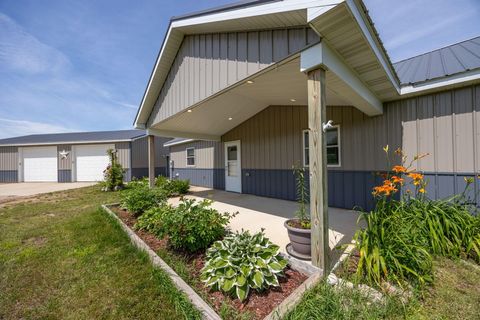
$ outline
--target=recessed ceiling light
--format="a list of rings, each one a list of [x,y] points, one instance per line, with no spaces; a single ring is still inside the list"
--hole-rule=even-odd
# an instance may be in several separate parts
[[[292,98],[289,100],[292,102],[296,102],[296,99]]]
[[[252,84],[255,82],[252,80],[247,80],[246,83],[248,84]]]
[[[234,118],[231,117],[229,117],[228,120],[230,121]]]
[[[193,111],[190,109],[186,111],[189,113],[191,113]]]

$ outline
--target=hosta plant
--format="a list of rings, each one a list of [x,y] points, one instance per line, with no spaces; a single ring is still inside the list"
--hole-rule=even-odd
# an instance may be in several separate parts
[[[278,278],[284,275],[283,272],[287,265],[287,261],[279,253],[279,247],[271,242],[264,234],[263,231],[252,235],[247,231],[230,235],[219,241],[215,242],[207,251],[206,263],[201,272],[201,279],[206,285],[216,291],[220,290],[225,293],[235,296],[240,300],[243,301],[247,298],[251,289],[261,291],[273,286],[279,286],[279,282]]]

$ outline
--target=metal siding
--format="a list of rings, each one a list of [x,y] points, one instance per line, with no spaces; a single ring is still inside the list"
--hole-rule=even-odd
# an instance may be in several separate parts
[[[144,138],[137,139],[131,142],[131,168],[148,168],[148,152],[147,137],[142,137]],[[159,137],[155,136],[155,168],[163,168],[167,166],[167,160],[166,158],[169,154],[169,148],[162,145],[168,141],[172,139],[168,138]],[[133,177],[133,170],[132,175]]]
[[[58,167],[59,173],[61,169],[62,170],[71,170],[72,168],[72,154],[71,149],[72,151],[72,146],[70,145],[58,145],[57,147]],[[69,152],[68,156],[64,159],[63,160],[59,152],[63,152],[61,151],[65,151]]]
[[[16,147],[0,147],[0,171],[7,171],[18,170],[18,148]]]
[[[191,185],[219,189],[225,189],[224,178],[224,169],[216,169],[212,168],[208,169],[196,168],[179,168],[175,167],[173,171],[173,175],[176,179],[189,180]]]
[[[223,152],[222,150],[223,146],[220,142],[210,141],[195,141],[187,143],[173,146],[170,147],[170,159],[174,161],[174,168],[183,169],[205,169],[222,168],[224,167],[223,158]],[[195,166],[186,166],[186,149],[191,147],[195,148]]]
[[[134,168],[147,168],[148,166],[148,154],[147,137],[142,137],[144,138],[137,139],[131,142],[131,167]],[[133,172],[132,170],[132,174],[133,176]]]
[[[384,116],[368,117],[352,107],[327,107],[327,116],[340,126],[342,152],[341,156],[342,166],[338,168],[329,168],[329,191],[331,205],[349,208],[357,206],[370,209],[374,205],[370,190],[382,180],[376,173],[387,169],[385,155],[382,149],[387,143],[392,151],[400,146],[411,160],[416,154],[427,153],[431,154],[415,165],[415,169],[425,172],[426,177],[430,182],[426,189],[431,198],[440,198],[460,192],[464,186],[464,177],[478,174],[478,150],[479,146],[478,117],[475,112],[480,108],[480,88],[476,86],[386,103]],[[302,161],[301,137],[302,129],[307,128],[307,108],[298,106],[270,106],[222,136],[222,141],[242,140],[242,174],[243,192],[287,199],[292,199],[294,190],[294,181],[288,178],[293,163]],[[479,189],[477,178],[475,190]]]
[[[18,161],[19,163],[18,154],[18,147],[0,147],[0,183],[7,183],[18,182]]]
[[[311,42],[320,40],[310,33],[308,40],[306,36],[307,27],[296,27],[296,28],[243,32],[200,35],[189,35],[185,37],[152,111],[149,121],[149,125],[159,122],[179,112],[236,82],[240,81],[266,67],[287,57],[288,55],[299,51]]]
[[[128,169],[131,167],[130,146],[130,142],[123,142],[121,143],[117,143],[115,144],[115,148],[117,152],[117,159],[124,169]]]

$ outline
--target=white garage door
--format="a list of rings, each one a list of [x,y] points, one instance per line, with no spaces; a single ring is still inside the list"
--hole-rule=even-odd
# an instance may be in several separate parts
[[[50,146],[48,147],[33,147],[23,148],[23,149],[24,182],[57,182],[57,146]]]
[[[103,181],[103,172],[109,163],[109,158],[107,154],[107,149],[114,149],[114,145],[83,145],[79,146],[75,146],[76,162],[76,169],[77,181]]]

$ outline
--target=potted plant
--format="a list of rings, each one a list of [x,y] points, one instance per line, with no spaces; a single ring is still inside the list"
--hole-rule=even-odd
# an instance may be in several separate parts
[[[287,220],[284,224],[287,230],[290,241],[290,243],[287,247],[287,252],[294,257],[307,260],[311,258],[311,224],[310,215],[307,208],[309,197],[305,181],[305,175],[306,171],[304,167],[299,165],[293,165],[293,171],[296,180],[297,198],[299,208],[295,213],[295,218]]]

